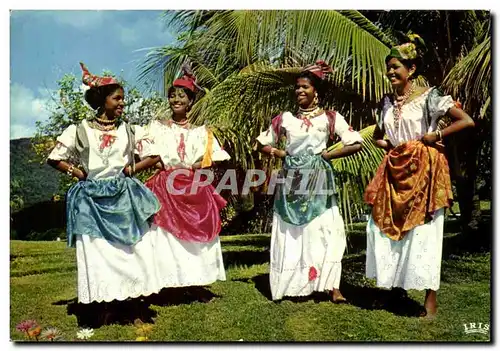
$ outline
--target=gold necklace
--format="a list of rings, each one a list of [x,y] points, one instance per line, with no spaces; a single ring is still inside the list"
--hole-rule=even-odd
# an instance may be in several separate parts
[[[398,95],[396,91],[394,94],[394,103],[393,101],[394,108],[393,106],[394,121],[395,129],[398,130],[400,125],[400,122],[402,118],[402,108],[408,99],[413,93],[415,91],[414,88],[413,84],[411,84],[410,88],[401,96]]]
[[[173,119],[172,118],[173,123],[174,123],[178,125],[183,126],[188,124],[188,122],[187,118],[179,122]]]
[[[94,120],[93,120],[89,122],[89,126],[92,128],[97,129],[101,131],[109,131],[115,129],[116,125],[115,124],[103,125],[99,123]]]
[[[102,124],[108,125],[109,124],[114,124],[116,122],[116,118],[115,118],[111,120],[107,119],[103,119],[99,117],[96,117],[96,120],[100,122]]]
[[[321,114],[322,113],[322,109],[318,106],[315,107],[307,109],[302,109],[304,108],[299,107],[298,117],[302,119],[305,118],[309,119],[317,116]]]
[[[299,106],[299,111],[310,112],[315,110],[319,107],[318,106],[314,106],[309,108],[303,108]]]

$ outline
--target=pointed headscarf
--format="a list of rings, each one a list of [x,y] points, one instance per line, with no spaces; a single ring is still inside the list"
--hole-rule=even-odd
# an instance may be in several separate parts
[[[324,60],[317,60],[315,64],[311,64],[303,68],[303,72],[307,71],[310,72],[322,80],[325,79],[326,75],[333,72],[333,69],[327,64],[326,64]]]
[[[197,89],[202,90],[200,86],[196,84],[196,78],[193,73],[189,66],[186,63],[182,68],[183,73],[182,77],[177,79],[173,82],[173,86],[176,87],[181,87],[186,88],[195,93]]]
[[[121,85],[114,77],[101,77],[90,73],[88,69],[84,63],[80,62],[80,64],[82,71],[82,82],[86,85],[92,88],[95,88],[103,86],[108,85],[114,84]]]

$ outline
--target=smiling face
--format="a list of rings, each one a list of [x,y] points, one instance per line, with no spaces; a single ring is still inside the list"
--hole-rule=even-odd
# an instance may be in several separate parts
[[[118,117],[122,115],[125,104],[124,99],[124,92],[123,88],[119,87],[106,97],[104,104],[104,110],[106,115],[110,118],[114,118]]]
[[[175,115],[185,115],[188,111],[190,107],[192,102],[190,98],[184,90],[183,88],[179,88],[175,87],[175,88],[171,89],[168,96],[169,105]]]
[[[300,107],[305,109],[313,107],[316,90],[312,84],[309,78],[297,78],[295,93],[297,98],[297,101]]]
[[[415,65],[408,67],[399,60],[393,57],[387,62],[386,69],[387,67],[386,75],[389,79],[393,88],[395,89],[404,87],[408,82],[411,76],[415,71],[416,68]]]

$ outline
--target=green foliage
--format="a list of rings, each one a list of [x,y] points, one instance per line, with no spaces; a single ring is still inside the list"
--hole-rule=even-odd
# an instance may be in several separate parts
[[[10,187],[10,207],[11,213],[19,210],[23,208],[24,206],[24,201],[21,192],[22,184],[19,180],[15,179],[11,180]]]
[[[368,206],[364,204],[364,191],[373,177],[385,154],[383,150],[375,146],[373,139],[373,134],[375,127],[374,125],[361,130],[360,133],[363,138],[363,149],[359,152],[353,155],[333,160],[332,162],[335,173],[335,179],[338,192],[338,204],[344,219],[352,225],[352,219],[357,216],[368,213]],[[341,141],[332,146],[329,150],[334,150],[342,147]]]
[[[313,10],[309,11],[273,10],[229,10],[227,11],[181,11],[172,17],[168,23],[184,31],[177,44],[153,50],[142,66],[143,79],[158,79],[159,76],[164,77],[165,86],[169,86],[178,73],[182,62],[191,62],[201,85],[210,89],[244,67],[260,62],[271,64],[276,68],[284,66],[303,66],[322,58],[335,67],[333,79],[336,84],[343,86],[346,81],[350,82],[350,88],[362,95],[377,99],[389,88],[388,82],[381,74],[385,69],[384,57],[388,53],[391,42],[387,36],[358,11],[345,11]]]
[[[480,107],[471,111],[473,116],[479,119],[484,117],[491,106],[491,90],[492,86],[491,77],[492,73],[491,60],[491,40],[490,36],[486,36],[483,42],[474,47],[474,49],[466,55],[451,69],[443,83],[443,84],[455,97],[462,97],[463,105],[465,109],[475,102]]]
[[[52,241],[57,239],[58,237],[61,241],[66,239],[66,230],[61,228],[54,228],[43,232],[36,232],[34,231],[30,233],[26,239],[26,240],[33,241]]]
[[[50,200],[54,193],[57,192],[58,184],[58,177],[50,166],[32,161],[37,157],[32,147],[32,141],[28,138],[22,138],[20,139],[10,140],[10,165],[11,191],[11,212],[16,212],[22,209],[33,205],[39,202]]]
[[[71,74],[66,74],[58,82],[58,96],[53,96],[51,103],[47,107],[51,113],[47,121],[37,123],[37,132],[33,140],[33,147],[37,156],[37,160],[43,164],[54,147],[56,142],[56,138],[68,127],[72,124],[77,124],[84,119],[89,119],[94,118],[94,112],[84,100],[84,86],[80,82],[79,78]],[[147,97],[143,96],[137,88],[131,87],[122,79],[118,78],[126,90],[125,95],[126,105],[124,111],[123,118],[131,123],[141,125],[148,123],[158,111],[164,108],[165,102],[157,93]],[[76,179],[71,179],[67,177],[61,177],[59,185],[59,195],[64,195],[69,187],[76,182]],[[140,174],[142,178],[147,177],[148,173]],[[104,75],[112,76],[111,72],[104,72]]]

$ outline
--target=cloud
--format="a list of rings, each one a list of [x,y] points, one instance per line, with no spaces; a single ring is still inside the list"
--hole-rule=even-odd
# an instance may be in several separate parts
[[[94,28],[104,23],[107,15],[107,13],[102,11],[56,11],[58,12],[52,17],[59,23],[72,26],[78,29]]]
[[[30,10],[26,11],[20,10],[11,11],[11,17],[14,19],[24,18],[28,20],[38,20],[46,22],[56,23],[65,26],[70,26],[81,30],[90,29],[100,26],[105,22],[106,18],[110,15],[110,11],[88,10]]]
[[[18,83],[11,84],[10,95],[10,139],[14,139],[33,136],[36,130],[36,121],[44,121],[50,116],[47,107],[50,102],[50,92],[45,89],[39,88],[37,94],[30,89]]]
[[[135,46],[140,41],[140,37],[142,33],[139,32],[139,26],[137,26],[137,28],[131,26],[127,26],[120,24],[116,24],[115,26],[120,39],[123,44],[129,46]]]
[[[172,35],[168,32],[165,31],[165,25],[159,17],[153,19],[149,18],[139,17],[139,19],[133,22],[129,22],[125,24],[119,22],[115,22],[116,31],[122,43],[129,47],[135,47],[143,45],[145,37],[149,39],[147,40],[162,43],[166,43],[172,40]]]
[[[40,26],[49,26],[55,24],[72,27],[84,32],[105,30],[108,33],[113,33],[125,46],[132,47],[136,47],[142,45],[146,38],[146,42],[155,42],[164,43],[169,41],[173,38],[172,34],[165,31],[165,21],[160,18],[161,11],[155,11],[152,13],[148,11],[132,10],[121,11],[119,10],[32,10],[28,11],[20,10],[11,11],[11,18],[15,20],[33,21],[38,22]]]

